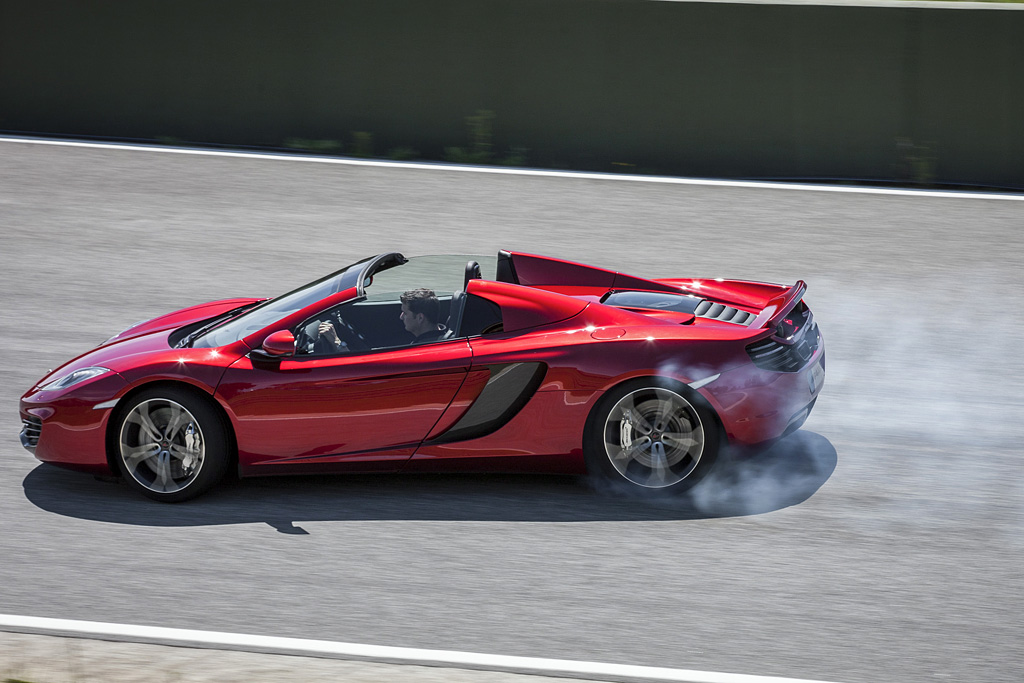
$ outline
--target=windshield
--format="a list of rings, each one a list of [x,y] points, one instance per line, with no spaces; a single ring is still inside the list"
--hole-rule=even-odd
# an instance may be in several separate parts
[[[368,258],[277,298],[270,300],[227,322],[201,334],[190,344],[197,348],[213,348],[231,344],[335,293],[358,285],[360,276],[366,268],[382,268],[362,283],[367,298],[371,301],[397,301],[403,292],[424,287],[433,290],[439,298],[464,289],[466,263],[477,260],[485,277],[493,277],[497,266],[497,257],[462,255],[422,256],[405,259],[399,253]]]
[[[384,270],[373,275],[371,284],[365,288],[368,300],[397,300],[402,293],[411,290],[422,288],[433,290],[438,296],[450,295],[465,288],[465,269],[468,261],[478,261],[484,278],[493,279],[497,265],[497,256],[463,255],[423,255],[409,258],[404,264]]]
[[[240,316],[203,334],[194,340],[191,345],[197,348],[213,348],[233,343],[282,319],[293,313],[330,295],[356,285],[356,281],[368,259],[364,259],[312,283],[303,286],[279,297],[269,300]]]

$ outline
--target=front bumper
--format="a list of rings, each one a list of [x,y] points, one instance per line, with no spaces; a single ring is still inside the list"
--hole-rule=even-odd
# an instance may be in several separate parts
[[[22,426],[20,437],[22,445],[41,461],[73,469],[102,474],[110,474],[106,450],[106,431],[115,400],[127,390],[127,382],[116,373],[110,373],[63,391],[33,390],[22,397],[20,403]]]
[[[28,418],[22,417],[22,429],[19,436],[22,446],[34,454],[35,452],[41,432],[42,424],[41,418],[31,414]]]

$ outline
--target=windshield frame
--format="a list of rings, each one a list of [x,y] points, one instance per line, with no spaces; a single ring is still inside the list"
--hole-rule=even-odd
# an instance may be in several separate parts
[[[373,273],[406,263],[407,259],[399,252],[389,252],[365,258],[330,274],[278,296],[267,300],[237,316],[228,319],[206,331],[190,341],[189,346],[197,348],[219,348],[256,336],[298,312],[330,298],[339,293],[353,288],[357,289],[357,298],[363,298],[366,285]],[[259,322],[260,328],[251,329],[252,321],[268,313],[267,308],[280,308],[274,311],[273,317]],[[308,296],[317,291],[324,292],[315,298]],[[224,333],[230,330],[231,334],[224,338]]]

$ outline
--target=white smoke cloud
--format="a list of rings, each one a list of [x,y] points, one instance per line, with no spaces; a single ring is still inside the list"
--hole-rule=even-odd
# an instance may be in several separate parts
[[[857,287],[820,277],[807,301],[822,329],[826,350],[826,383],[803,429],[763,451],[724,458],[708,478],[678,500],[659,500],[653,504],[688,510],[699,516],[758,515],[802,503],[814,495],[838,509],[858,508],[862,513],[843,523],[905,528],[983,527],[1016,544],[1024,544],[1024,478],[1020,477],[1024,437],[1024,357],[1019,348],[1024,337],[1024,318],[1014,305],[1020,303],[1019,284],[984,272],[951,280],[944,275],[922,278],[912,294],[900,278],[879,278]]]

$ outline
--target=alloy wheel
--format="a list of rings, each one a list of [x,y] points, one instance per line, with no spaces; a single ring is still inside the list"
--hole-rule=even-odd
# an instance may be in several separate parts
[[[608,413],[603,430],[605,452],[610,463],[619,474],[632,483],[645,488],[665,488],[677,484],[691,475],[700,463],[705,444],[704,426],[694,406],[681,395],[665,388],[651,387],[631,392],[619,399]]]
[[[136,481],[151,492],[166,494],[181,491],[193,483],[199,475],[205,460],[206,450],[201,426],[192,413],[181,404],[171,400],[157,398],[140,402],[125,416],[120,433],[120,456],[127,472]]]

